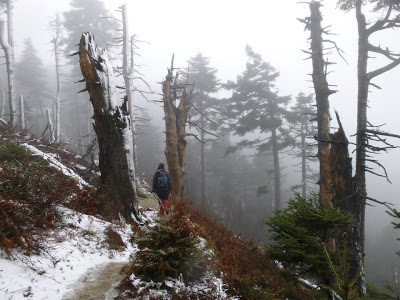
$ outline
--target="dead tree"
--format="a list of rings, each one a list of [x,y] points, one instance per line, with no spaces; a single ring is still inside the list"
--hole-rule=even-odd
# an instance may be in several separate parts
[[[54,141],[54,129],[51,116],[51,113],[49,109],[46,109],[46,114],[47,124],[46,129],[48,130],[49,134],[49,143],[53,143]]]
[[[311,33],[311,45],[309,54],[311,55],[313,69],[312,78],[315,92],[317,112],[317,128],[318,130],[316,138],[318,142],[318,158],[320,162],[320,177],[319,181],[320,189],[320,197],[327,203],[332,204],[332,198],[331,181],[329,161],[330,153],[330,125],[329,96],[336,92],[329,88],[326,75],[326,68],[328,64],[324,59],[323,54],[323,40],[322,36],[323,30],[321,25],[322,17],[320,11],[321,2],[312,1],[310,4],[310,10],[311,14],[309,18],[303,21]]]
[[[115,46],[122,46],[122,66],[117,68],[115,71],[124,78],[124,87],[119,87],[124,89],[128,99],[128,109],[132,123],[131,127],[133,138],[133,150],[135,169],[137,166],[137,135],[135,109],[134,92],[140,93],[143,97],[147,99],[146,94],[152,94],[149,84],[143,79],[140,73],[136,70],[134,61],[135,55],[135,49],[138,49],[137,43],[142,41],[137,40],[135,35],[129,35],[127,8],[127,4],[123,4],[118,11],[120,11],[122,16],[121,19],[116,19],[122,23],[122,29],[121,27],[122,36],[115,38]],[[134,80],[138,80],[145,84],[150,92],[141,90],[134,85]],[[113,19],[113,17],[108,17]]]
[[[318,156],[320,163],[320,198],[331,206],[341,207],[346,213],[353,213],[353,183],[351,175],[352,167],[348,152],[348,142],[338,116],[339,130],[334,135],[330,134],[329,94],[330,95],[336,92],[330,89],[327,80],[327,66],[330,64],[324,60],[324,52],[323,43],[332,43],[340,55],[340,50],[333,41],[323,39],[322,34],[329,34],[321,25],[322,18],[320,10],[321,2],[311,1],[309,5],[311,14],[309,18],[301,20],[311,32],[311,48],[309,53],[311,56],[313,67],[313,72],[312,77],[316,96],[317,110],[317,120],[318,132],[316,138],[318,142]],[[358,265],[356,251],[352,248],[355,244],[348,243],[351,251],[350,258],[351,263]],[[335,240],[330,240],[327,246],[330,251],[336,251]],[[348,228],[349,233],[349,237],[352,237],[352,228]]]
[[[186,140],[186,126],[188,115],[190,109],[193,96],[193,87],[188,91],[188,84],[178,84],[178,73],[174,75],[174,66],[173,68],[174,56],[172,59],[171,66],[165,79],[162,83],[163,97],[163,104],[165,116],[166,144],[165,153],[168,165],[172,185],[171,200],[175,202],[182,200],[183,187],[185,171],[185,152],[187,143]],[[179,99],[179,103],[177,106],[176,103]]]
[[[20,111],[19,126],[22,128],[20,129],[24,129],[26,128],[25,117],[25,108],[23,95],[20,95],[19,102],[19,113]]]
[[[54,137],[56,143],[60,142],[61,136],[60,120],[61,110],[60,100],[61,96],[60,68],[60,58],[59,54],[61,27],[61,22],[59,14],[57,14],[55,19],[50,22],[50,26],[54,28],[55,34],[52,40],[55,59],[56,72],[56,76],[57,88],[55,102],[55,132]]]
[[[395,1],[389,1],[381,6],[376,6],[377,10],[385,9],[386,13],[381,18],[374,22],[368,23],[362,9],[364,4],[362,0],[356,0],[354,4],[358,26],[358,80],[357,113],[356,156],[356,167],[354,179],[355,185],[357,206],[354,217],[357,226],[354,228],[356,236],[354,241],[358,246],[358,250],[360,257],[364,250],[365,238],[365,209],[367,200],[371,200],[379,203],[380,202],[367,196],[366,181],[366,172],[387,178],[386,170],[377,160],[372,157],[374,153],[386,151],[395,147],[387,141],[387,137],[400,137],[381,131],[378,126],[373,126],[368,122],[367,113],[369,90],[370,86],[380,89],[380,87],[370,81],[394,68],[400,64],[400,52],[395,53],[387,48],[375,45],[370,40],[371,36],[384,30],[390,30],[400,27],[400,21],[399,4]],[[381,67],[368,71],[368,62],[370,58],[377,55],[382,56],[389,60],[389,63]],[[365,285],[365,279],[362,275],[359,282],[359,294],[364,296],[366,292]],[[382,169],[382,173],[378,174],[371,166],[376,166]],[[373,145],[380,142],[382,146]],[[357,270],[352,270],[353,273]]]
[[[102,185],[101,190],[119,211],[121,216],[128,220],[132,220],[132,214],[140,221],[135,181],[135,171],[133,159],[131,122],[129,112],[127,106],[127,96],[120,100],[117,95],[113,68],[108,58],[108,50],[99,51],[94,41],[93,36],[89,33],[84,33],[81,38],[79,48],[80,64],[82,72],[94,111],[94,130],[97,136],[99,147],[99,165],[101,173],[101,181]]]
[[[3,118],[5,114],[6,97],[5,91],[6,90],[2,90],[1,95],[2,96],[1,109],[0,118]]]
[[[8,0],[6,4],[7,14],[7,20],[8,26],[4,21],[0,21],[0,45],[5,53],[6,66],[7,70],[8,82],[9,99],[10,115],[9,123],[12,127],[16,125],[16,107],[15,105],[16,101],[14,72],[15,68],[14,59],[13,34],[13,23],[12,4],[11,0]]]

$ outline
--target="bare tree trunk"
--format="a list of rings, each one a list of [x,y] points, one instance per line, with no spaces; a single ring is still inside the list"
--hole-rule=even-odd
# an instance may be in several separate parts
[[[134,45],[133,41],[134,37],[129,36],[128,28],[127,3],[121,6],[122,11],[123,31],[123,42],[122,46],[123,66],[123,75],[126,92],[128,99],[128,109],[130,116],[132,122],[131,127],[133,139],[132,138],[133,146],[133,150],[135,169],[137,168],[136,130],[135,121],[134,110],[133,87],[134,65]],[[129,62],[129,54],[130,56],[130,65]],[[128,40],[131,38],[131,41]]]
[[[115,208],[119,210],[121,216],[128,220],[132,220],[132,214],[139,220],[141,219],[139,214],[135,180],[135,170],[133,160],[131,123],[130,116],[127,105],[128,99],[125,97],[123,101],[117,96],[114,75],[112,66],[108,59],[108,52],[104,49],[100,54],[90,33],[84,33],[81,38],[79,50],[81,71],[86,82],[86,87],[89,92],[94,111],[94,129],[96,133],[99,145],[99,164],[101,172],[102,191],[107,195],[109,200],[113,202]]]
[[[20,95],[19,103],[20,117],[20,122],[19,127],[20,125],[21,129],[25,129],[26,128],[25,117],[24,100],[23,95]]]
[[[311,47],[313,70],[312,77],[316,96],[317,108],[317,116],[318,132],[317,136],[318,144],[318,156],[320,163],[320,177],[319,181],[320,189],[320,197],[327,203],[332,205],[332,199],[331,180],[329,160],[330,154],[330,122],[329,103],[328,96],[335,92],[329,89],[325,71],[326,65],[323,56],[323,42],[322,35],[323,31],[321,25],[322,17],[320,11],[321,2],[311,1],[310,6],[311,15],[310,18],[311,42]]]
[[[46,109],[47,126],[49,133],[49,142],[52,143],[54,142],[54,128],[52,122],[51,114],[49,109]]]
[[[9,98],[10,116],[9,123],[12,127],[16,125],[16,121],[15,117],[16,113],[15,100],[15,90],[14,67],[14,57],[12,44],[10,44],[11,39],[9,35],[8,39],[6,39],[6,26],[4,21],[0,21],[0,44],[5,53],[6,65],[7,69],[8,83]],[[8,17],[9,17],[8,21],[9,27],[8,34],[12,33],[10,29],[10,24],[12,24],[11,20],[12,16],[11,10],[11,6],[8,7]],[[10,5],[10,0],[8,4]]]
[[[200,145],[201,149],[200,158],[201,183],[201,204],[203,209],[207,211],[208,211],[207,202],[206,191],[206,187],[205,166],[205,133],[203,129],[205,128],[204,108],[204,104],[202,99],[202,104],[200,108],[201,113],[200,118],[200,128],[201,126],[200,135],[200,141],[201,141]]]
[[[55,21],[55,28],[56,34],[52,41],[54,45],[54,51],[56,68],[56,72],[57,90],[56,95],[55,116],[55,141],[56,143],[60,142],[61,138],[60,117],[60,103],[61,93],[60,72],[59,49],[59,43],[61,23],[59,15],[57,13]]]
[[[307,164],[306,145],[306,130],[307,124],[302,123],[301,126],[301,149],[302,169],[302,198],[306,198],[307,192],[307,177],[306,179],[307,172],[306,167],[307,169]]]
[[[6,96],[5,92],[3,89],[1,94],[2,96],[1,113],[0,117],[3,118],[5,114],[6,97]]]
[[[281,208],[281,180],[280,169],[279,152],[279,148],[277,138],[276,128],[271,129],[271,135],[272,151],[273,155],[274,175],[274,187],[275,197],[274,210],[280,210]]]
[[[176,202],[182,200],[185,169],[185,152],[187,143],[186,140],[186,124],[189,110],[193,95],[193,88],[188,93],[186,86],[184,86],[180,96],[179,94],[182,85],[176,84],[177,76],[174,78],[173,58],[172,57],[171,69],[168,69],[168,74],[162,84],[166,134],[166,144],[165,153],[168,164],[172,185],[171,200]],[[180,98],[178,107],[174,104]]]

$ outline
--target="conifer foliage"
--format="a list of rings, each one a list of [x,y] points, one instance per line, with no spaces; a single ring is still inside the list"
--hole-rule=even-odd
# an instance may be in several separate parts
[[[287,209],[276,211],[274,216],[269,219],[266,223],[270,228],[271,238],[275,243],[269,246],[266,246],[268,255],[271,259],[281,262],[284,266],[295,267],[297,272],[301,274],[315,275],[319,278],[331,278],[332,273],[329,267],[328,257],[325,254],[322,243],[326,243],[331,238],[337,238],[343,231],[346,225],[351,222],[350,217],[342,213],[336,208],[331,207],[315,195],[305,199],[298,194],[294,194],[296,198],[289,200]],[[336,262],[336,254],[332,253],[332,261]]]
[[[160,282],[169,277],[177,278],[181,273],[185,282],[189,282],[201,278],[206,269],[205,258],[204,253],[198,248],[199,240],[194,225],[184,213],[184,203],[178,203],[174,210],[172,215],[168,215],[158,220],[156,226],[150,228],[149,233],[144,236],[138,237],[136,242],[140,250],[135,261],[136,274],[147,280],[151,280]]]
[[[238,75],[236,82],[229,81],[224,87],[232,91],[232,96],[228,101],[226,110],[229,119],[233,120],[232,127],[235,133],[241,137],[251,132],[259,131],[262,137],[251,141],[245,140],[238,144],[237,148],[254,146],[261,152],[272,149],[274,168],[275,209],[280,209],[281,205],[281,181],[279,152],[284,148],[291,144],[292,140],[287,129],[283,126],[287,113],[286,107],[291,97],[283,96],[279,96],[275,85],[275,81],[280,73],[249,46],[245,49],[248,57],[246,68],[241,75]],[[265,133],[270,134],[265,139],[264,135]]]

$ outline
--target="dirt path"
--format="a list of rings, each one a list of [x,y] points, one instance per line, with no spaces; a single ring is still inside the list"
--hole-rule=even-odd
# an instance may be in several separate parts
[[[82,277],[71,287],[73,290],[63,296],[62,300],[112,300],[118,293],[115,287],[121,282],[125,275],[120,272],[125,263],[110,263],[108,264],[102,265],[95,267],[89,269],[86,274]],[[143,207],[157,210],[159,209],[157,200],[153,195],[151,195],[146,198],[139,197],[139,204]]]
[[[89,269],[87,273],[80,279],[75,288],[74,292],[69,293],[63,296],[62,300],[110,300],[117,296],[118,292],[113,288],[119,284],[124,277],[120,272],[125,263],[111,263],[97,267]]]

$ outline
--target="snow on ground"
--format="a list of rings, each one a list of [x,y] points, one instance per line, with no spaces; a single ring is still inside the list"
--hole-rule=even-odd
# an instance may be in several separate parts
[[[122,252],[108,250],[104,245],[104,229],[111,224],[95,217],[75,212],[64,207],[60,207],[66,226],[61,230],[53,232],[47,242],[48,252],[39,256],[25,256],[15,250],[10,261],[3,252],[0,258],[0,299],[4,300],[19,299],[46,299],[53,300],[62,299],[64,294],[74,292],[76,282],[91,268],[104,265],[113,262],[128,262],[130,255],[136,252],[137,248],[129,243],[129,238],[131,231],[129,226],[113,225],[113,229],[119,232],[122,238],[128,247]]]
[[[84,186],[90,187],[90,185],[71,169],[67,167],[61,163],[55,158],[56,156],[55,154],[47,153],[43,152],[35,147],[26,143],[25,143],[21,145],[26,148],[28,150],[34,155],[42,157],[43,159],[47,161],[50,165],[51,166],[60,171],[65,175],[70,177],[76,180],[80,189]]]
[[[96,279],[95,275],[110,266],[128,263],[138,250],[137,245],[128,242],[132,233],[129,226],[124,224],[112,224],[98,218],[73,211],[65,207],[57,207],[63,217],[63,227],[50,231],[49,237],[45,237],[45,251],[40,255],[25,256],[19,249],[14,249],[10,256],[0,251],[0,300],[32,299],[37,300],[52,300],[75,299],[75,292],[81,292],[86,280]],[[182,290],[199,295],[212,293],[215,299],[238,299],[240,298],[227,296],[224,281],[209,271],[200,281],[186,286],[181,279],[170,279],[166,281],[166,285],[178,292]],[[67,176],[74,178],[80,187],[89,186],[78,174],[58,161],[55,154],[45,153],[33,146],[25,143],[24,147],[35,155],[42,157],[52,166]],[[104,231],[108,226],[112,226],[121,236],[127,248],[122,251],[109,250],[104,242],[105,238]],[[171,299],[170,292],[164,289],[157,283],[143,281],[133,275],[130,278],[139,289],[145,288],[150,290],[151,295],[165,299]],[[156,210],[147,208],[143,213],[143,220],[150,226],[154,226],[158,214]],[[205,247],[205,240],[200,239],[200,247]],[[157,207],[157,201],[152,199]]]
[[[209,298],[210,294],[212,295],[213,299],[226,300],[237,300],[241,298],[234,296],[228,296],[226,293],[226,286],[223,282],[223,280],[217,277],[212,272],[207,272],[205,276],[200,280],[187,286],[181,278],[175,279],[169,278],[171,279],[166,280],[165,285],[170,289],[175,290],[175,292],[179,294],[181,292],[195,295],[201,298],[202,295]],[[139,295],[145,289],[149,294],[149,299],[163,299],[168,300],[172,299],[171,292],[163,288],[161,283],[143,281],[133,274],[129,277],[133,285],[137,290]]]

